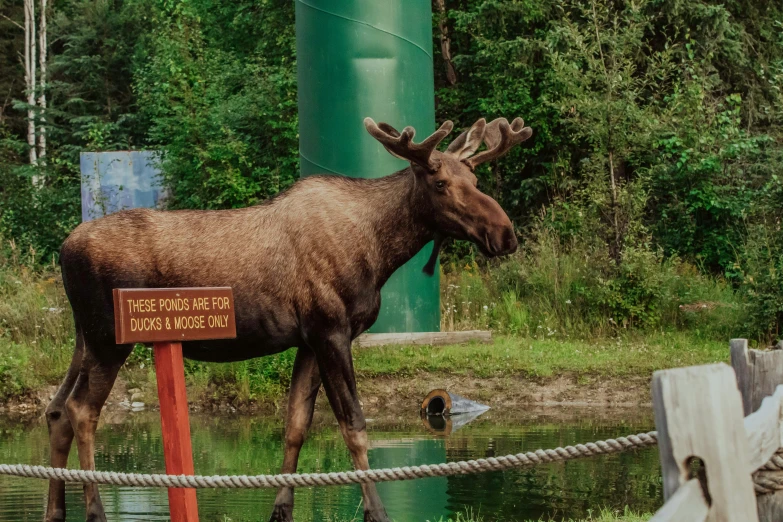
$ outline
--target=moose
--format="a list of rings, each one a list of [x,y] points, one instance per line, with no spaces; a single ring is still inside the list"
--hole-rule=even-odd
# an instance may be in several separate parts
[[[75,436],[81,469],[94,469],[94,441],[100,413],[132,345],[116,345],[112,289],[117,288],[232,286],[236,312],[236,339],[183,342],[184,357],[202,361],[229,362],[264,356],[297,347],[287,409],[282,473],[295,473],[301,448],[312,420],[317,393],[322,384],[356,469],[368,469],[366,424],[357,393],[351,350],[352,341],[375,322],[380,308],[380,290],[389,277],[433,239],[436,245],[425,269],[431,273],[443,239],[448,237],[472,241],[488,258],[515,252],[518,241],[510,219],[495,200],[478,190],[474,168],[483,163],[498,158],[533,134],[521,119],[479,120],[450,143],[444,153],[436,148],[454,127],[449,120],[419,144],[414,142],[415,129],[406,126],[401,133],[390,125],[365,118],[365,128],[393,155],[411,163],[407,168],[378,179],[354,179],[337,176],[310,176],[269,201],[248,208],[212,211],[131,209],[78,225],[61,247],[60,260],[64,287],[73,312],[76,336],[73,358],[63,382],[45,412],[50,438],[51,466],[64,468]],[[66,516],[64,482],[51,479],[45,521],[64,521]],[[365,521],[389,521],[374,484],[361,484]],[[278,490],[270,521],[292,521],[294,491],[285,487]],[[84,485],[87,521],[106,521],[97,485]]]

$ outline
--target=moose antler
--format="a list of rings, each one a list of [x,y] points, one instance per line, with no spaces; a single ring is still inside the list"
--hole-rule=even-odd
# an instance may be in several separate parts
[[[372,118],[367,117],[364,121],[365,126],[369,133],[376,139],[394,156],[417,164],[431,171],[436,171],[440,166],[439,162],[430,157],[441,141],[451,132],[454,124],[450,121],[444,122],[439,129],[423,141],[417,144],[412,141],[416,131],[413,127],[407,126],[400,133],[390,125],[386,123],[376,124]]]
[[[473,168],[485,162],[493,160],[502,156],[514,146],[526,140],[532,136],[532,128],[524,126],[524,121],[520,118],[515,118],[510,125],[505,118],[497,118],[485,126],[483,138],[487,149],[471,157],[464,160],[467,165]]]

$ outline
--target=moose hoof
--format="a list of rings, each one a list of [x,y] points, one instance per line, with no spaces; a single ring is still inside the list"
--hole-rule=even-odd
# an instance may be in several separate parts
[[[276,504],[273,509],[273,511],[269,522],[293,522],[293,518],[292,514],[293,506],[290,504]]]
[[[102,507],[90,510],[87,514],[86,522],[107,522],[105,514]]]
[[[66,518],[65,514],[65,510],[61,509],[57,509],[46,515],[45,522],[65,522]]]
[[[391,522],[388,516],[383,508],[377,510],[364,512],[364,522]]]

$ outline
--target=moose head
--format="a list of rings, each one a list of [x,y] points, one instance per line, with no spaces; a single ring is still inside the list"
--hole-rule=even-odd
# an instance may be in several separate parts
[[[514,146],[528,139],[532,134],[532,128],[524,126],[522,118],[516,118],[510,123],[504,118],[499,118],[487,124],[483,118],[455,139],[444,152],[437,150],[438,145],[452,131],[452,121],[445,121],[438,130],[420,143],[414,143],[415,130],[409,126],[399,132],[387,123],[376,123],[370,118],[365,118],[364,124],[370,134],[376,139],[394,156],[409,161],[416,180],[417,203],[424,206],[428,226],[434,231],[435,243],[432,254],[424,269],[425,273],[432,275],[442,242],[448,237],[471,240],[488,258],[513,253],[517,247],[517,241],[511,221],[497,202],[477,188],[477,178],[473,171],[478,165],[501,157]],[[483,141],[487,149],[476,154]]]

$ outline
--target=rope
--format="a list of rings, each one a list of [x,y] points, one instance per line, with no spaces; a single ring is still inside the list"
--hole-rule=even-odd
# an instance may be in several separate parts
[[[783,475],[779,472],[758,472],[753,474],[754,488],[757,496],[773,493],[783,489]]]
[[[773,455],[769,461],[758,470],[759,472],[764,471],[783,471],[783,448],[781,448]]]
[[[649,447],[657,444],[657,432],[644,433],[589,443],[483,459],[428,465],[342,472],[270,475],[211,476],[121,473],[23,465],[0,464],[0,475],[44,479],[55,479],[67,482],[88,483],[144,487],[231,488],[268,488],[326,486],[414,479],[429,477],[457,475],[531,467],[541,464],[566,461],[578,458],[618,453],[632,449]]]
[[[657,431],[589,443],[483,459],[427,465],[341,472],[270,475],[211,476],[121,473],[36,466],[0,464],[0,474],[17,477],[60,480],[67,482],[143,487],[208,488],[269,488],[326,486],[404,480],[441,476],[462,475],[519,468],[527,468],[546,463],[559,462],[598,455],[614,454],[637,448],[646,448],[657,444]],[[770,494],[783,489],[783,448],[753,475],[756,495]]]
[[[783,489],[783,461],[783,449],[779,449],[771,458],[768,462],[753,474],[754,488],[757,495],[769,494]]]

